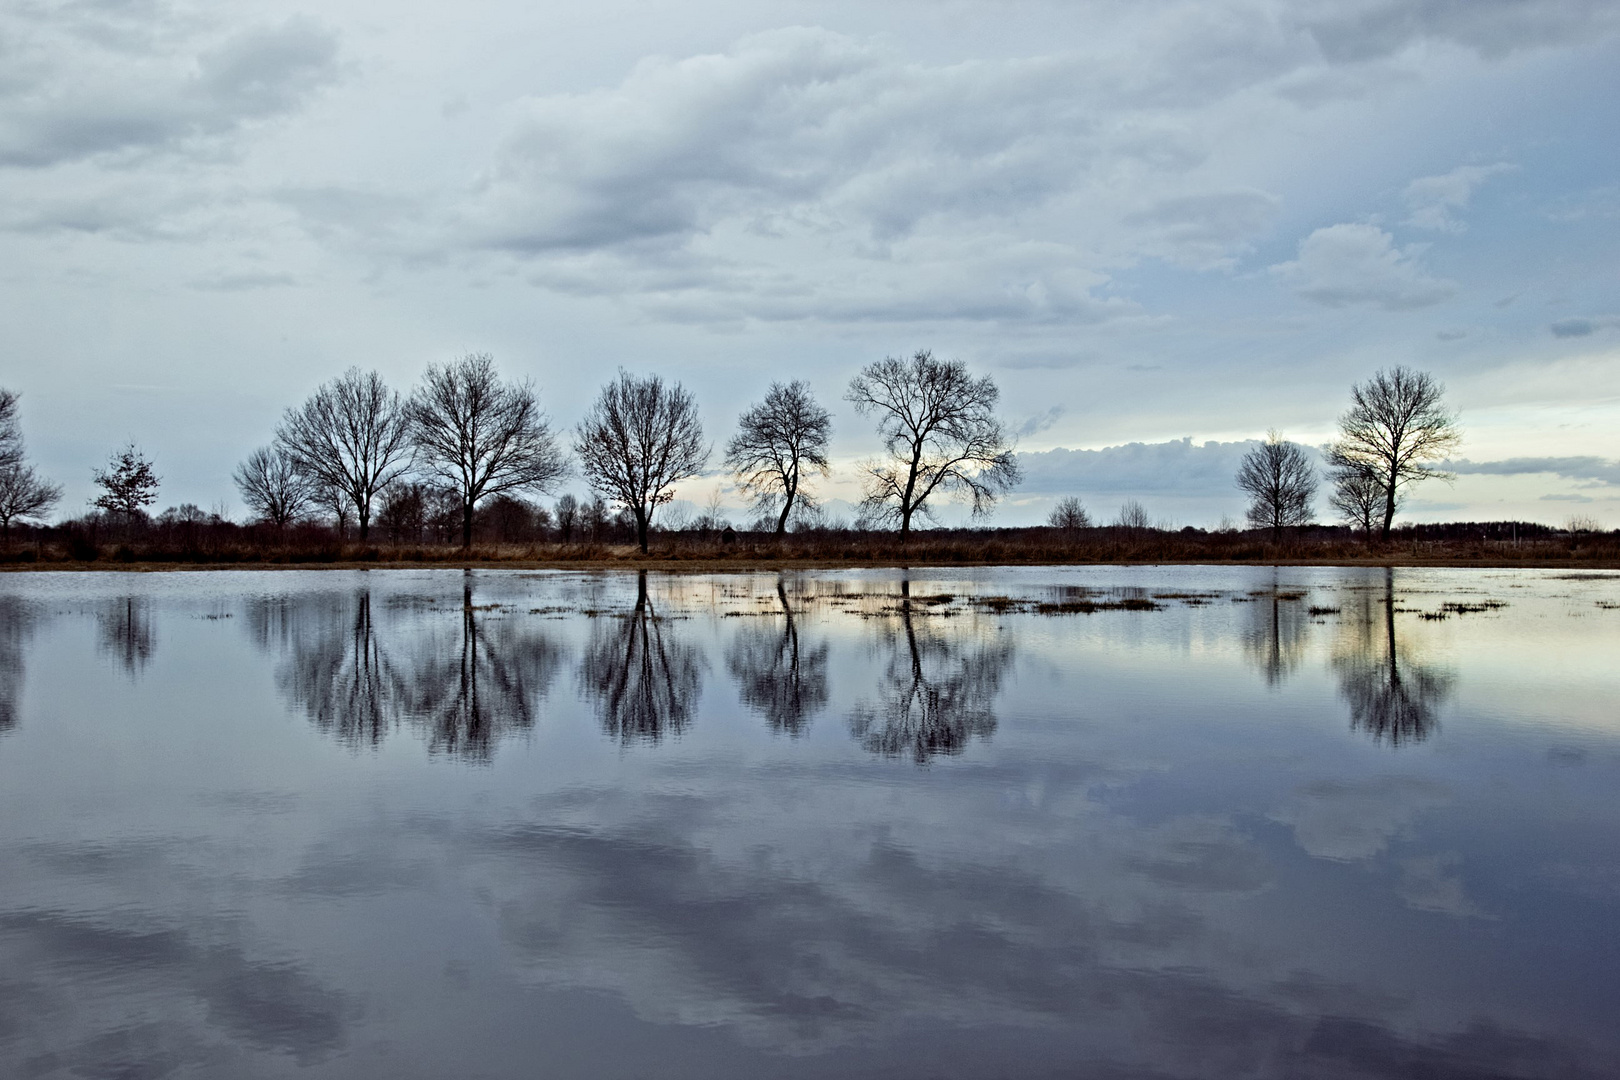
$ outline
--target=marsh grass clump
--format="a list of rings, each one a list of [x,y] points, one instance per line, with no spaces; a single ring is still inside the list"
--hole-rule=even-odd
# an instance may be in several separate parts
[[[1313,617],[1319,617],[1328,615],[1341,613],[1341,608],[1336,606],[1311,606],[1308,610],[1309,615]]]
[[[1507,602],[1492,599],[1474,603],[1449,601],[1442,603],[1441,612],[1460,615],[1485,612],[1498,610],[1507,606]]]

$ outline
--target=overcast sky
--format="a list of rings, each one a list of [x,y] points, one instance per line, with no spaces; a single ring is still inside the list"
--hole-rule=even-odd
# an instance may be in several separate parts
[[[774,378],[806,377],[835,412],[837,473],[826,495],[855,498],[854,465],[876,442],[840,395],[861,364],[926,347],[995,376],[1030,479],[994,520],[1033,522],[1062,494],[1077,493],[1102,518],[1134,496],[1157,518],[1200,525],[1243,514],[1230,478],[1243,443],[1273,428],[1311,445],[1329,439],[1351,383],[1396,362],[1430,369],[1446,382],[1467,434],[1458,483],[1419,488],[1410,519],[1620,519],[1620,10],[1613,0],[892,1],[831,3],[456,0],[454,4],[7,0],[0,16],[0,385],[21,391],[29,449],[78,514],[91,494],[90,470],[130,438],[157,460],[164,504],[237,505],[230,469],[271,435],[281,411],[350,364],[376,368],[407,390],[427,363],[487,350],[507,374],[533,377],[557,424],[570,427],[617,366],[683,380],[717,443]]]

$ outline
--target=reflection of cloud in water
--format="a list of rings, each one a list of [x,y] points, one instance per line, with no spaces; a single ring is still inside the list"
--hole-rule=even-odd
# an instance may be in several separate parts
[[[1422,812],[1451,802],[1451,791],[1442,784],[1421,778],[1392,776],[1355,781],[1321,781],[1299,788],[1287,804],[1272,813],[1271,819],[1290,826],[1300,847],[1314,857],[1342,861],[1366,860],[1384,851],[1392,839],[1404,833]]]
[[[607,733],[624,744],[639,741],[657,742],[666,734],[680,735],[688,726],[701,686],[705,659],[700,649],[683,639],[670,619],[659,616],[648,594],[646,571],[638,573],[636,602],[627,614],[598,617],[579,668],[578,680],[586,695],[594,702],[600,722]]]
[[[1393,746],[1422,741],[1438,728],[1440,707],[1452,695],[1455,679],[1451,674],[1417,660],[1397,636],[1392,572],[1387,572],[1382,593],[1359,592],[1344,603],[1331,662],[1338,679],[1340,693],[1350,707],[1352,727],[1367,732],[1376,741],[1388,740]]]
[[[988,738],[998,724],[992,705],[1015,655],[1011,636],[1002,634],[976,634],[977,626],[958,619],[943,627],[940,619],[914,614],[908,581],[904,581],[898,611],[873,618],[887,662],[875,697],[858,703],[850,712],[850,730],[868,751],[888,756],[909,756],[921,765],[937,755],[961,754],[973,737]]]
[[[63,910],[34,908],[0,913],[0,1044],[8,1061],[30,1060],[49,1075],[114,1076],[180,1075],[200,1070],[218,1075],[248,1075],[255,1071],[240,1049],[220,1045],[221,1036],[254,1050],[287,1055],[304,1067],[323,1061],[342,1048],[356,1010],[344,995],[317,982],[300,965],[251,958],[237,945],[225,943],[224,926],[175,925],[125,914],[115,918],[87,916]],[[61,971],[76,972],[71,995],[61,991]],[[174,1009],[177,998],[195,1003],[196,1011]],[[30,1016],[29,1025],[7,1024],[6,1017]]]
[[[737,682],[742,702],[762,715],[774,730],[797,736],[804,731],[811,717],[825,706],[828,698],[828,643],[824,641],[809,647],[801,646],[798,624],[781,579],[777,581],[777,593],[782,612],[781,628],[754,620],[744,620],[726,654],[727,669]]]

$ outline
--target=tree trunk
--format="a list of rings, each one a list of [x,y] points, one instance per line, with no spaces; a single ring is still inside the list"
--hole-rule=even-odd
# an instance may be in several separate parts
[[[1386,483],[1385,502],[1385,509],[1381,532],[1381,540],[1388,541],[1395,509],[1396,498],[1395,494],[1396,490],[1395,486],[1397,477],[1395,472],[1392,468]]]
[[[471,545],[473,524],[473,508],[471,500],[464,500],[462,511],[462,546],[464,550],[469,549]]]
[[[357,514],[358,520],[358,526],[359,540],[361,544],[365,544],[369,536],[369,512],[362,510]]]
[[[649,552],[648,539],[649,522],[647,513],[638,506],[635,514],[637,527],[637,532],[640,551],[644,554]]]
[[[776,525],[775,533],[779,536],[783,536],[797,489],[793,485],[786,488],[784,504]]]

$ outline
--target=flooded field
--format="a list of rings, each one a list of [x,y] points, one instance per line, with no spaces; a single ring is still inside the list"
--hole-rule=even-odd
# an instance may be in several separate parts
[[[11,1077],[1616,1077],[1620,1060],[1620,574],[1532,571],[1179,567],[659,575],[441,571],[7,575],[0,578],[0,1075]]]

